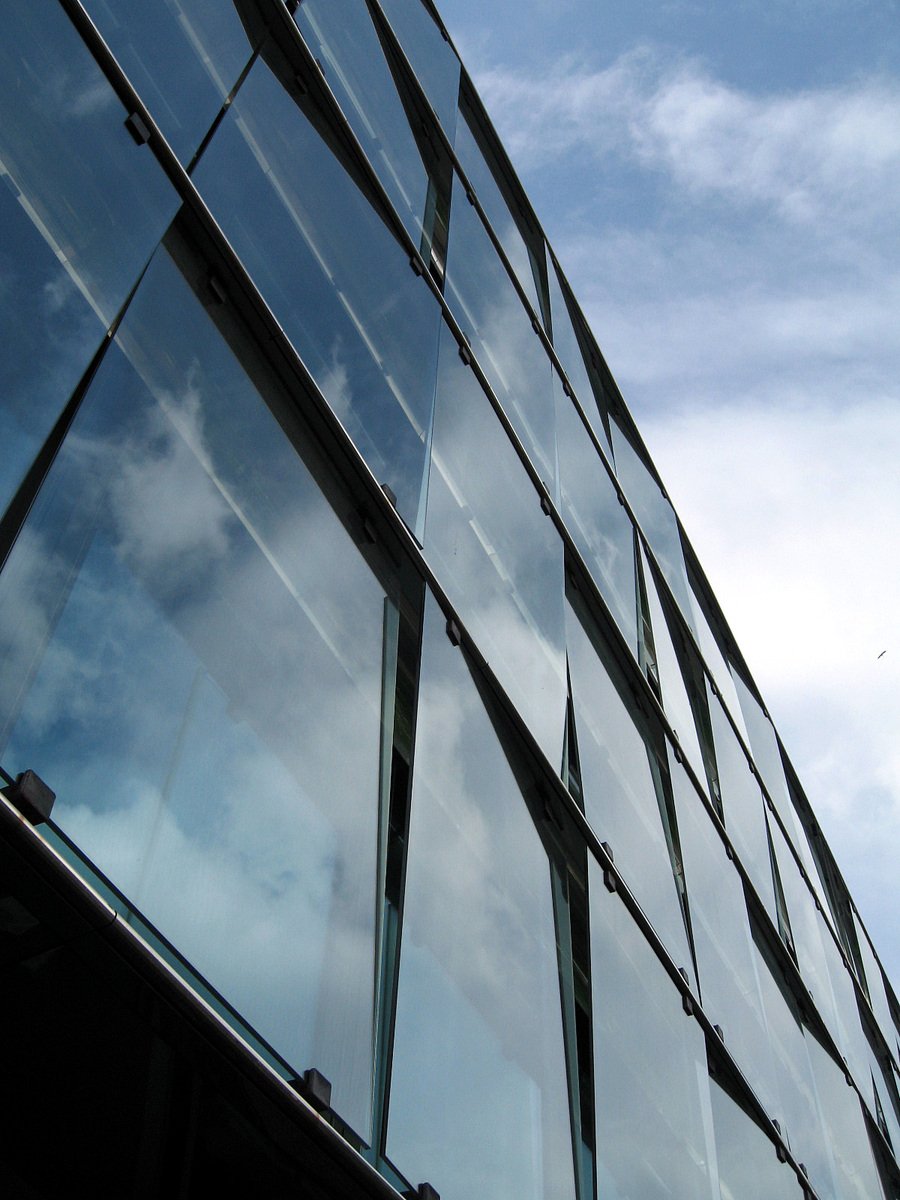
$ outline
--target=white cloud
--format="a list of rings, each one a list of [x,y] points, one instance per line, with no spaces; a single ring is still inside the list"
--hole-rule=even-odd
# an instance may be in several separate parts
[[[889,216],[900,179],[900,90],[894,83],[873,78],[844,86],[782,95],[757,96],[716,80],[696,60],[668,64],[646,47],[623,55],[607,68],[594,69],[571,57],[557,61],[542,80],[499,67],[476,72],[476,82],[514,160],[527,171],[577,150],[602,158],[613,153],[623,154],[645,168],[662,171],[689,193],[716,195],[737,206],[760,205],[791,222],[804,223],[840,215],[854,222],[874,210]]]

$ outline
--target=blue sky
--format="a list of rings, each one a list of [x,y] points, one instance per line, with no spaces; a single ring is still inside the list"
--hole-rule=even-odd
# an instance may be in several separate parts
[[[900,4],[895,0],[742,0],[493,0],[487,22],[483,0],[441,0],[441,13],[491,115],[647,442],[766,701],[894,985],[900,985],[897,849],[900,844],[900,553],[900,263],[896,208],[900,187]]]

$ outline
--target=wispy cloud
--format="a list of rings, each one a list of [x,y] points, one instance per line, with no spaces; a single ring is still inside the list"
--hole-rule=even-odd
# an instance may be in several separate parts
[[[626,155],[642,167],[663,171],[680,187],[691,193],[722,196],[732,205],[765,207],[787,221],[805,223],[841,211],[848,219],[876,206],[886,211],[900,181],[900,90],[894,82],[877,79],[862,80],[845,86],[778,95],[754,95],[716,79],[698,61],[667,62],[653,49],[643,48],[625,54],[605,69],[590,68],[573,56],[557,61],[540,81],[500,66],[476,72],[476,82],[516,162],[525,170],[562,158],[575,149],[597,156]]]

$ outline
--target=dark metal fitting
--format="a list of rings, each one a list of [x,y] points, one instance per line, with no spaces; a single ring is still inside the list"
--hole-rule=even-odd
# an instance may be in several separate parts
[[[7,787],[3,792],[7,798],[32,825],[43,824],[50,816],[56,796],[55,792],[33,771],[28,770],[18,775],[14,783]]]
[[[126,118],[124,124],[130,135],[137,145],[143,145],[150,141],[151,131],[142,117],[138,112],[132,112]]]
[[[452,645],[457,646],[461,645],[461,631],[459,626],[453,618],[448,618],[446,626],[446,633]]]

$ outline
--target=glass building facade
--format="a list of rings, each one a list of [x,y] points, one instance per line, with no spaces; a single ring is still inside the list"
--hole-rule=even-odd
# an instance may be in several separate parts
[[[900,1196],[900,1009],[800,783],[600,351],[456,52],[428,0],[18,0],[5,6],[0,58],[0,371],[0,824],[4,1157],[17,1196],[52,1196],[79,1179],[98,1195],[179,1195],[439,1196],[449,1200],[889,1200]],[[47,820],[34,817],[44,782],[57,796]]]

